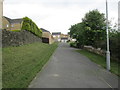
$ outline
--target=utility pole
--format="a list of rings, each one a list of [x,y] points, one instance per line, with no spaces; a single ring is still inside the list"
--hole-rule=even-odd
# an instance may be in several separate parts
[[[109,72],[110,68],[110,57],[109,44],[109,37],[108,24],[108,4],[107,0],[106,1],[106,27],[107,39],[107,45],[106,58],[107,69]]]

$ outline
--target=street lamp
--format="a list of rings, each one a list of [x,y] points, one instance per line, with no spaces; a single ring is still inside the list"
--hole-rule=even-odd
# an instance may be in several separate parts
[[[110,68],[110,57],[109,44],[109,37],[108,24],[108,7],[107,0],[106,1],[106,27],[107,39],[107,45],[106,58],[107,69],[109,72]]]

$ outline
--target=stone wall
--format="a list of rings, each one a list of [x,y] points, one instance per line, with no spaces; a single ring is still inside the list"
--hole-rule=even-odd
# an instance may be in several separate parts
[[[91,46],[84,46],[84,50],[85,49],[91,52],[104,56],[106,55],[106,51],[102,50],[100,49],[102,48],[99,48],[97,49]]]
[[[41,38],[40,38],[37,36],[36,36],[30,32],[25,30],[21,30],[20,32],[15,32],[3,30],[2,33],[2,45],[3,47],[12,46],[18,46],[31,43],[38,42],[42,42]]]

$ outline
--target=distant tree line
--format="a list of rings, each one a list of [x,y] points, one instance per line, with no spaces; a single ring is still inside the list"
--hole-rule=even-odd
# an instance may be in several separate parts
[[[27,30],[36,35],[40,37],[42,37],[42,30],[38,28],[38,27],[30,18],[26,17],[23,18],[22,30]]]
[[[69,29],[70,30],[69,34],[72,38],[76,39],[76,41],[73,46],[79,48],[83,48],[84,45],[94,46],[92,47],[96,48],[100,48],[104,50],[106,50],[106,21],[105,16],[102,12],[101,14],[97,9],[90,11],[87,13],[86,13],[84,18],[82,18],[82,22],[76,24],[71,26]],[[118,60],[119,58],[120,60],[120,56],[117,54],[120,53],[120,43],[117,42],[120,42],[120,32],[118,30],[114,30],[109,27],[109,31],[110,43],[110,49],[112,57],[113,57]]]

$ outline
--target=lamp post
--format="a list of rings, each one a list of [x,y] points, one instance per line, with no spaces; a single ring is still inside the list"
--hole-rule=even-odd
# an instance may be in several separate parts
[[[120,31],[120,0],[118,3],[118,31]]]
[[[106,27],[107,39],[107,45],[106,58],[107,69],[109,72],[110,68],[110,57],[109,44],[109,37],[108,24],[108,5],[107,0],[106,1]]]

